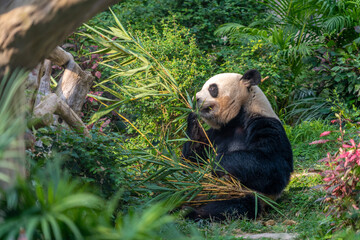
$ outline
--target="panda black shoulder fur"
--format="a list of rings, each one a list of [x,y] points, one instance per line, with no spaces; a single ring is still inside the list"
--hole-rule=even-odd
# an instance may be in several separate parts
[[[208,138],[205,136],[199,124],[195,113],[191,113],[188,117],[188,123],[187,134],[190,139],[196,141],[189,141],[184,145],[182,154],[184,158],[194,161],[199,157],[205,159],[209,139],[217,152],[216,159],[221,167],[215,172],[220,178],[223,174],[222,168],[235,177],[239,179],[242,184],[251,189],[271,197],[276,198],[288,184],[293,165],[292,149],[283,127],[278,117],[274,112],[267,98],[257,85],[261,82],[260,73],[256,70],[249,70],[243,76],[235,73],[223,73],[210,78],[196,95],[196,100],[201,118],[211,127],[207,132]],[[234,214],[255,218],[255,200],[253,196],[248,196],[243,198],[211,202],[200,207],[189,214],[189,218],[205,218],[212,217],[222,220],[226,214]],[[260,203],[257,207],[258,214],[261,209]]]

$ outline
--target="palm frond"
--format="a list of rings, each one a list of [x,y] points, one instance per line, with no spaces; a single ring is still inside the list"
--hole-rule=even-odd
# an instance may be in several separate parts
[[[15,187],[2,192],[0,200],[1,213],[2,217],[0,227],[0,239],[7,239],[11,236],[15,238],[19,235],[20,229],[24,229],[25,233],[27,239],[39,239],[44,237],[47,239],[84,239],[78,220],[82,214],[88,217],[103,209],[104,203],[101,198],[89,192],[84,192],[84,186],[75,180],[70,180],[68,176],[62,173],[59,160],[54,162],[49,160],[45,167],[33,173],[33,177],[31,180],[19,179]]]
[[[285,117],[288,122],[291,119],[295,120],[293,123],[298,124],[303,121],[310,121],[320,119],[326,119],[330,117],[332,104],[324,98],[320,97],[307,97],[305,98],[301,98],[297,100],[292,104],[289,105],[288,108],[289,109]]]
[[[319,6],[320,12],[324,13],[328,15],[329,15],[333,14],[336,10],[338,1],[334,0],[318,0],[316,5]]]
[[[348,16],[344,16],[338,15],[339,16],[334,16],[328,19],[324,23],[324,28],[330,33],[334,31],[336,31],[338,32],[345,27],[346,27],[350,24],[350,20]]]
[[[254,28],[244,26],[240,24],[234,23],[228,23],[221,26],[215,31],[215,35],[220,36],[227,36],[231,37],[236,38],[236,34],[241,34],[245,35],[256,36],[262,38],[267,38],[269,33],[265,30]]]

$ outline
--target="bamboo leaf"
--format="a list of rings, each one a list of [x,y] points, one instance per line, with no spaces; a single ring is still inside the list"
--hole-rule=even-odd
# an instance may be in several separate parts
[[[122,102],[117,102],[113,104],[108,106],[104,109],[100,110],[95,113],[94,114],[91,118],[89,122],[89,124],[91,124],[97,121],[103,116],[113,111],[119,107],[124,103]]]

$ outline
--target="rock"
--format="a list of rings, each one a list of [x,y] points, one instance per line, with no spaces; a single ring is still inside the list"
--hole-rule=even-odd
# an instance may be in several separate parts
[[[265,222],[262,224],[265,226],[273,226],[277,223],[273,220],[269,220]]]
[[[236,237],[240,237],[246,239],[260,239],[264,238],[268,239],[285,240],[289,240],[296,239],[297,235],[298,234],[288,233],[262,233],[260,234],[244,234],[236,235]]]
[[[287,220],[284,221],[283,224],[288,226],[292,226],[297,224],[297,222],[296,221],[287,219]]]

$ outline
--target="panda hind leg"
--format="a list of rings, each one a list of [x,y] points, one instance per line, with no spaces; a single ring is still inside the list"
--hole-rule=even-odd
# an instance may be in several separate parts
[[[243,218],[245,217],[249,219],[255,219],[260,213],[262,208],[258,198],[257,204],[257,208],[256,205],[255,196],[248,195],[248,196],[242,198],[210,202],[198,208],[193,210],[187,214],[186,218],[193,219],[193,220],[204,219],[210,218],[218,221],[225,220],[229,217]]]

